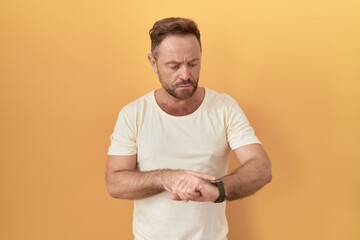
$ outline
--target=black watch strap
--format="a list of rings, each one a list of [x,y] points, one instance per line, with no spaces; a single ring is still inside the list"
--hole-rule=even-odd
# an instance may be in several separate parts
[[[219,192],[219,196],[215,201],[215,203],[220,203],[224,201],[225,201],[226,197],[224,185],[222,181],[221,180],[217,180],[211,183],[218,187]]]

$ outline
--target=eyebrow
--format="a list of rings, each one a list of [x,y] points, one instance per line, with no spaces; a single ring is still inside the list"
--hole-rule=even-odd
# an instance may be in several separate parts
[[[179,61],[171,60],[165,63],[166,65],[173,64],[181,64],[182,62],[183,61]],[[197,61],[200,61],[200,58],[195,58],[191,60],[188,62],[190,63]]]

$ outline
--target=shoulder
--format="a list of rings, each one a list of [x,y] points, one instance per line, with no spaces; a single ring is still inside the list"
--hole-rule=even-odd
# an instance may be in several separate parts
[[[122,108],[120,112],[129,113],[134,113],[142,110],[152,104],[153,102],[154,91],[151,91],[140,97],[139,98],[128,103]]]
[[[236,100],[228,94],[226,93],[221,93],[211,89],[206,88],[207,97],[206,102],[206,104],[204,104],[204,109],[209,112],[214,112],[219,116],[226,117],[223,119],[229,119],[233,117],[234,116],[241,116],[242,119],[244,115],[244,112]]]
[[[235,104],[237,104],[237,101],[228,94],[226,93],[221,93],[215,90],[207,88],[205,88],[206,93],[207,101],[211,106],[215,106],[230,107]]]
[[[129,125],[131,125],[137,122],[145,116],[148,115],[148,111],[153,111],[153,106],[152,102],[154,102],[153,96],[154,92],[152,91],[142,96],[137,99],[130,102],[123,106],[118,113],[117,122],[125,122]]]

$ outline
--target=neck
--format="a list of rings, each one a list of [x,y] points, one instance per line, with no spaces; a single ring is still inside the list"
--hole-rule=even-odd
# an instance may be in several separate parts
[[[183,116],[191,114],[199,108],[204,98],[205,94],[205,90],[206,89],[198,87],[193,96],[187,99],[178,99],[169,94],[162,88],[155,91],[155,98],[157,103],[160,107],[162,110],[171,115],[176,116]]]

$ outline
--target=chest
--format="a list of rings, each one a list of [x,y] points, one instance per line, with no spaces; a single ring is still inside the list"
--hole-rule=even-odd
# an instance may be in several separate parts
[[[218,166],[225,164],[229,150],[226,134],[224,120],[220,117],[215,115],[204,113],[206,114],[198,114],[194,117],[176,118],[165,118],[160,115],[155,114],[147,118],[139,125],[137,141],[138,155],[138,163],[141,170],[149,170],[162,168],[181,169],[189,169],[198,171],[206,169],[208,172],[217,171]]]

